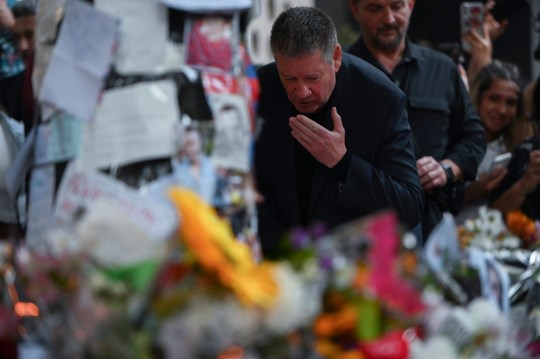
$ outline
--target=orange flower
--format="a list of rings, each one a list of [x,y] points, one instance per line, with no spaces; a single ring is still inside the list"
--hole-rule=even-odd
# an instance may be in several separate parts
[[[330,340],[326,339],[317,339],[315,343],[315,349],[322,357],[331,359],[336,358],[342,353],[341,348]]]
[[[369,286],[369,279],[370,273],[368,269],[365,265],[360,265],[360,263],[357,267],[355,276],[352,285],[355,288],[360,291],[366,290]]]
[[[340,346],[327,339],[318,339],[315,343],[315,350],[323,357],[327,359],[364,359],[366,358],[364,354],[358,350],[354,349],[343,351]]]
[[[358,313],[356,308],[350,304],[335,312],[322,314],[317,318],[314,324],[314,330],[316,335],[326,337],[340,334],[354,329],[356,325]]]
[[[349,350],[345,352],[344,352],[338,356],[337,355],[337,359],[365,359],[366,357],[365,355],[358,350]]]
[[[412,252],[405,252],[400,258],[401,269],[404,275],[408,277],[412,278],[416,275],[418,267],[418,259],[416,254]]]
[[[233,346],[220,353],[217,359],[243,359],[244,357],[244,351],[242,347],[238,346]]]
[[[507,214],[506,218],[506,222],[507,228],[513,233],[519,237],[524,241],[525,246],[528,246],[540,238],[537,238],[536,227],[535,221],[530,218],[520,211],[512,211]]]

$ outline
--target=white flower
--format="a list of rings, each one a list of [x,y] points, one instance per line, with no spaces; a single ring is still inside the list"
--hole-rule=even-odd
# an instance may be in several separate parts
[[[476,224],[476,220],[471,218],[465,220],[464,226],[467,230],[467,231],[472,233],[477,232]]]
[[[502,247],[505,248],[513,249],[517,249],[521,247],[521,239],[513,235],[512,235],[505,237],[501,242]]]
[[[490,251],[494,249],[495,245],[494,241],[491,237],[487,236],[484,234],[479,234],[474,237],[473,238],[470,243],[470,246],[479,248],[486,251]]]
[[[411,343],[411,359],[457,359],[459,358],[457,349],[451,341],[447,338],[443,336],[436,336],[431,338],[426,342],[421,342],[420,340],[416,340]]]
[[[476,331],[477,327],[473,317],[471,317],[469,311],[464,307],[455,307],[450,314],[449,318],[447,318],[447,324],[453,320],[454,320],[457,326],[461,329],[459,333],[455,333],[461,336],[467,335],[467,336],[472,334]]]
[[[457,307],[453,309],[447,321],[446,325],[450,322],[455,321],[455,326],[460,328],[459,333],[450,331],[458,337],[460,341],[467,342],[472,340],[476,337],[498,337],[504,333],[506,329],[507,323],[504,317],[495,303],[485,298],[476,298],[466,307]],[[444,325],[442,328],[444,333]]]
[[[350,288],[356,276],[357,268],[350,263],[337,269],[332,280],[332,284],[337,288],[345,289],[346,288]]]
[[[521,245],[521,240],[517,237],[509,232],[505,224],[503,216],[501,212],[497,210],[483,206],[479,208],[477,218],[471,219],[467,219],[464,224],[464,228],[472,235],[468,246],[476,247],[486,251],[492,251],[496,249],[506,248],[511,249],[519,248]]]
[[[437,332],[445,322],[452,311],[452,307],[448,303],[444,301],[444,298],[441,293],[436,292],[432,290],[427,289],[423,291],[422,296],[423,302],[427,305],[430,310],[427,314],[425,321],[425,328],[428,335],[430,335]]]
[[[459,354],[459,358],[487,358],[492,359],[501,358],[520,358],[519,354],[523,352],[524,342],[523,337],[523,329],[520,324],[512,322],[509,315],[503,314],[495,303],[485,298],[476,298],[466,307],[450,307],[443,302],[437,305],[428,317],[427,334],[429,338],[437,338],[444,337],[452,343]],[[426,358],[433,353],[429,349],[436,349],[415,344],[418,348],[414,351],[413,359]]]
[[[201,295],[196,295],[179,314],[170,318],[162,325],[158,338],[165,352],[165,357],[173,359],[193,359],[198,352],[205,351],[214,355],[232,344],[246,345],[252,343],[260,334],[261,315],[257,309],[241,305],[234,297],[219,300]]]
[[[281,334],[288,333],[310,322],[320,310],[320,293],[313,293],[311,290],[310,282],[305,282],[302,277],[291,268],[289,264],[281,264],[275,269],[276,281],[279,285],[279,294],[273,307],[265,313],[265,325],[270,333]]]

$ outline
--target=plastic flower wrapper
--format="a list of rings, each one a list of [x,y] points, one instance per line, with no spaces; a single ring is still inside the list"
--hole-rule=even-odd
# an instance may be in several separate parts
[[[417,359],[427,358],[437,350],[439,357],[448,358],[477,358],[481,359],[514,358],[532,358],[525,348],[530,340],[530,332],[527,319],[520,310],[516,310],[507,315],[501,312],[495,303],[489,300],[482,298],[475,299],[466,306],[454,306],[444,301],[442,297],[433,292],[425,291],[426,301],[430,308],[426,316],[427,320],[424,327],[426,340],[422,341],[418,339],[412,343],[412,358]]]
[[[474,298],[488,294],[490,288],[487,281],[488,261],[484,251],[474,246],[462,247],[454,218],[451,214],[445,213],[442,220],[431,233],[423,250],[423,262],[428,270],[423,277],[424,287],[439,291],[444,295],[446,300],[459,305],[465,305]]]
[[[503,270],[496,277],[507,277],[509,281],[514,282],[507,291],[511,304],[522,298],[521,294],[527,285],[528,277],[534,276],[537,271],[538,265],[533,259],[534,250],[540,237],[539,222],[529,218],[519,211],[508,212],[505,222],[502,213],[497,210],[481,206],[478,213],[478,217],[467,220],[464,226],[458,229],[459,239],[464,251],[470,256],[474,249],[482,251],[487,259]],[[482,278],[481,269],[478,274],[481,280],[478,286],[482,286],[486,280]]]

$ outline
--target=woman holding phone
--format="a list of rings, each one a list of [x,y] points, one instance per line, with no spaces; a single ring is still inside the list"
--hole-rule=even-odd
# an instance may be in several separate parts
[[[491,192],[490,205],[503,213],[507,213],[514,210],[519,210],[532,219],[540,220],[540,135],[538,130],[540,127],[540,87],[537,81],[532,86],[531,107],[529,108],[530,118],[534,125],[535,135],[526,139],[513,151],[511,160],[508,166],[508,173],[504,178],[501,184]]]
[[[507,172],[505,161],[495,161],[496,158],[501,158],[503,154],[510,153],[526,138],[533,134],[533,126],[526,116],[524,110],[522,85],[519,68],[514,64],[495,60],[480,70],[472,84],[470,93],[472,101],[484,126],[487,145],[486,153],[478,169],[478,176],[476,180],[467,184],[465,191],[464,208],[458,216],[458,222],[476,214],[477,208],[488,203],[492,191],[501,183]]]

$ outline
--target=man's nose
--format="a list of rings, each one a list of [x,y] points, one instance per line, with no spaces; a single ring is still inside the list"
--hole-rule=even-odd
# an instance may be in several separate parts
[[[297,95],[301,98],[305,98],[310,96],[312,92],[310,88],[305,84],[299,84],[298,88],[297,89]]]
[[[390,8],[386,8],[384,11],[384,16],[383,18],[385,23],[390,24],[394,23],[395,21],[395,16],[393,10]]]

